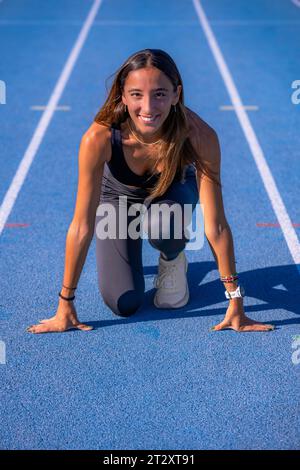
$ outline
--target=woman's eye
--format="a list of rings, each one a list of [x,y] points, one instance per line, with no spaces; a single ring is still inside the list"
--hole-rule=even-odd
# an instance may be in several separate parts
[[[155,95],[159,96],[157,95],[163,96],[167,96],[163,93],[160,92]],[[140,96],[140,94],[138,93],[132,93],[131,96]]]

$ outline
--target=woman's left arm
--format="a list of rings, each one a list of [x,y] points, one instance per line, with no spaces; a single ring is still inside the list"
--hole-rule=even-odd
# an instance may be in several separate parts
[[[204,232],[213,254],[221,277],[233,275],[236,273],[233,239],[230,227],[226,219],[223,202],[222,193],[222,188],[205,175],[199,175],[197,172],[197,181],[199,192],[200,203],[202,204],[204,213]],[[227,328],[231,328],[237,331],[264,330],[274,329],[273,325],[266,325],[250,319],[245,315],[242,296],[237,298],[229,299],[229,305],[224,320],[213,328],[216,330]],[[201,158],[210,169],[219,183],[221,183],[221,154],[218,136],[214,130],[208,126],[202,140],[200,151]],[[238,285],[238,280],[231,283],[224,282],[224,287],[228,292],[235,291]]]
[[[217,266],[221,276],[229,276],[236,273],[236,268],[232,233],[226,218],[223,203],[222,188],[205,175],[198,175],[197,180],[199,192],[199,198],[204,210],[204,232],[216,261]],[[221,184],[221,154],[218,136],[212,128],[209,133],[206,133],[204,144],[201,148],[206,150],[202,152],[202,157],[207,165],[213,173],[218,182]],[[230,283],[224,283],[225,290],[234,291],[238,285],[237,281]],[[242,298],[230,299],[230,303],[243,306]]]

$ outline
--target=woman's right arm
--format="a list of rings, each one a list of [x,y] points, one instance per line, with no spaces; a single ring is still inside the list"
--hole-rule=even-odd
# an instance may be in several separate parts
[[[65,297],[69,297],[73,296],[75,291],[68,288],[77,286],[94,233],[96,213],[97,208],[99,204],[104,164],[108,156],[109,134],[108,128],[97,125],[96,131],[93,125],[83,136],[80,143],[78,162],[78,182],[76,202],[73,218],[67,232],[65,247],[65,264],[63,280],[63,285],[60,292]],[[55,315],[49,319],[41,320],[40,324],[31,326],[26,330],[33,333],[41,333],[57,331],[60,332],[72,328],[77,328],[83,330],[90,330],[92,328],[79,322],[73,301],[67,301],[59,297],[58,307]]]

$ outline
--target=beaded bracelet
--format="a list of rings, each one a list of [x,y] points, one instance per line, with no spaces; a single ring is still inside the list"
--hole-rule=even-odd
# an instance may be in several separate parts
[[[236,273],[233,274],[228,276],[222,276],[220,277],[221,281],[227,283],[231,283],[235,282],[238,278],[238,274]]]

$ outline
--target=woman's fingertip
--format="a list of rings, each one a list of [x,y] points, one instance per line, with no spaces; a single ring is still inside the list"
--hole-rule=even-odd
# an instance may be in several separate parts
[[[80,328],[80,329],[88,331],[93,329],[94,328],[88,325],[82,325]]]

